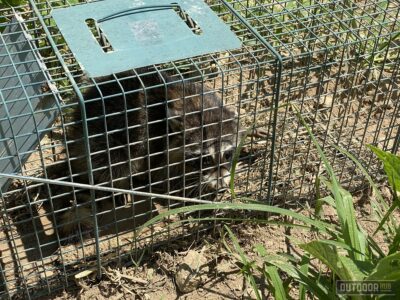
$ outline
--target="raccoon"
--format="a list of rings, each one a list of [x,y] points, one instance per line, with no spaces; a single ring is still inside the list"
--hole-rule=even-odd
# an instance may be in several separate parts
[[[229,184],[232,158],[240,137],[237,113],[235,108],[224,105],[215,91],[207,88],[206,85],[185,80],[177,80],[167,73],[156,73],[145,69],[138,72],[128,72],[99,79],[83,93],[85,100],[85,119],[78,107],[65,116],[66,120],[75,123],[67,131],[67,148],[70,164],[61,164],[48,168],[48,176],[56,178],[67,177],[69,173],[74,174],[72,181],[82,183],[91,183],[118,188],[157,192],[196,198],[204,195],[209,199],[226,190]],[[75,231],[78,224],[90,230],[92,226],[90,195],[88,191],[77,191],[75,200],[63,195],[53,203],[53,209],[57,211],[56,218],[63,234]],[[95,193],[97,211],[103,211],[111,202],[107,193]],[[85,123],[87,127],[90,153],[89,159],[93,172],[89,175],[83,131]],[[66,188],[52,188],[51,193],[55,195],[67,194],[71,191]],[[256,136],[263,136],[264,131],[252,132]],[[122,205],[119,198],[112,205]],[[152,210],[146,204],[142,210]]]

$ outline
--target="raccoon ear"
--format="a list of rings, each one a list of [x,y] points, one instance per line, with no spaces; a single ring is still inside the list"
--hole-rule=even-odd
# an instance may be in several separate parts
[[[171,132],[180,132],[184,130],[183,118],[182,117],[180,113],[175,109],[168,107],[168,125]]]

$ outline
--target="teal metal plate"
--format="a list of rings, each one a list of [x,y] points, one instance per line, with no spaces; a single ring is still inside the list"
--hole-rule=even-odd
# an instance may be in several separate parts
[[[214,52],[239,48],[242,44],[236,36],[202,0],[118,0],[105,0],[101,1],[52,10],[52,15],[73,54],[80,64],[90,77],[97,77],[125,71],[129,69],[147,66],[205,54]],[[94,19],[112,46],[113,52],[106,52],[105,53],[85,22],[89,19]],[[166,7],[171,5],[177,5],[191,17],[201,29],[201,34],[195,34],[174,9]],[[165,6],[155,10],[155,6]]]
[[[4,28],[4,32],[0,33],[0,173],[17,173],[21,171],[25,162],[31,154],[35,152],[40,141],[59,113],[59,108],[61,104],[61,100],[42,61],[33,45],[32,39],[22,25],[24,21],[13,18]],[[6,178],[0,178],[0,190],[6,192],[11,181]],[[44,96],[43,89],[48,87],[54,87],[53,92],[47,92]]]

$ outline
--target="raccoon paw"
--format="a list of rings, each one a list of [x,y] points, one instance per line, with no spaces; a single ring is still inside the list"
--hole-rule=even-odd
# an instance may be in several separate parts
[[[60,218],[58,224],[60,236],[67,239],[68,242],[89,238],[91,237],[94,229],[93,216],[89,207],[79,207],[77,208],[73,208],[63,213]]]

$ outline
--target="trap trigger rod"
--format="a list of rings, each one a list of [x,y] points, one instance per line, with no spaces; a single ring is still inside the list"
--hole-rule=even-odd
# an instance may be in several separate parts
[[[97,23],[99,23],[107,21],[116,18],[132,14],[151,11],[161,10],[179,8],[179,4],[172,4],[168,5],[150,5],[139,7],[128,9],[123,10],[109,15],[97,20]]]

